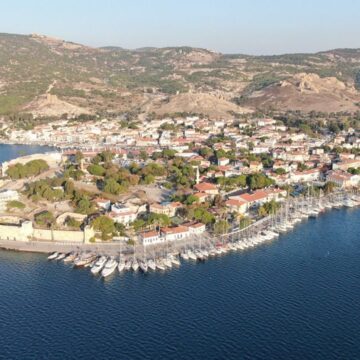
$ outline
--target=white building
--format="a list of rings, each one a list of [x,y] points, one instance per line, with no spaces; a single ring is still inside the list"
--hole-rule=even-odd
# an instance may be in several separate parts
[[[114,221],[122,224],[127,225],[135,220],[137,216],[137,214],[129,208],[121,204],[113,204],[111,207],[111,211],[109,215]]]
[[[139,236],[141,241],[144,246],[155,245],[161,243],[163,243],[165,239],[162,237],[160,235],[157,231],[150,231],[142,233]]]

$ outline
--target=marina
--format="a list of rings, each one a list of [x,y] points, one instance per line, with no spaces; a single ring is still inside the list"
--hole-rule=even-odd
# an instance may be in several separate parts
[[[75,253],[75,251],[67,253],[56,251],[48,255],[48,261],[63,261],[71,264],[75,267],[89,267],[92,274],[106,278],[112,275],[126,271],[145,273],[159,271],[163,272],[169,271],[174,267],[178,267],[186,261],[201,262],[236,251],[246,251],[270,242],[294,228],[298,224],[308,218],[315,218],[328,209],[352,208],[360,205],[360,194],[349,192],[336,192],[325,196],[320,195],[316,196],[308,195],[300,199],[292,199],[284,203],[276,214],[263,219],[241,230],[237,230],[220,236],[210,236],[185,242],[181,242],[150,250],[146,256],[145,249],[134,248],[131,254],[128,249],[118,251],[116,255],[111,251],[107,253],[104,251],[100,254],[93,251]]]

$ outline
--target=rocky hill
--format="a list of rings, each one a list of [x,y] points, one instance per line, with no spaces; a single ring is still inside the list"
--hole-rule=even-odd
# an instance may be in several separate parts
[[[311,111],[360,111],[360,49],[340,49],[312,54],[293,54],[270,56],[225,55],[208,50],[188,47],[166,48],[146,48],[131,50],[115,47],[93,48],[40,35],[24,35],[0,34],[0,115],[24,112],[39,117],[56,117],[66,113],[72,116],[110,112],[118,113],[126,111],[166,113],[177,112],[203,113],[213,117],[225,117],[234,112],[240,113],[258,109],[285,109]]]

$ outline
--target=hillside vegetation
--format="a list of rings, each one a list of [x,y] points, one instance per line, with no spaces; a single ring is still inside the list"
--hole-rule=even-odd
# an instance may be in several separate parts
[[[225,55],[208,50],[188,47],[166,48],[148,48],[129,50],[115,47],[93,48],[40,35],[24,35],[0,34],[0,115],[11,115],[23,112],[39,117],[57,117],[65,114],[76,116],[83,114],[116,113],[132,111],[179,112],[184,111],[184,100],[188,105],[185,110],[193,112],[199,106],[202,113],[216,117],[232,112],[244,112],[250,109],[285,109],[311,111],[359,111],[360,95],[360,49],[340,49],[312,54],[291,54],[272,56]]]

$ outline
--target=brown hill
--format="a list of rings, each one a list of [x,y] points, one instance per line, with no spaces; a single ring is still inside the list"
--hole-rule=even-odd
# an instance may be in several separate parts
[[[355,111],[359,109],[357,105],[360,100],[360,94],[352,85],[346,84],[334,77],[326,77],[322,78],[315,74],[300,73],[281,81],[254,92],[250,95],[245,103],[252,108],[269,108],[291,110],[336,112],[343,111]]]
[[[249,109],[241,107],[233,103],[226,100],[220,96],[203,93],[184,93],[171,96],[159,102],[153,102],[143,109],[149,112],[154,112],[161,115],[179,112],[194,113],[205,114],[214,118],[230,118],[232,113],[247,113],[253,111]]]

